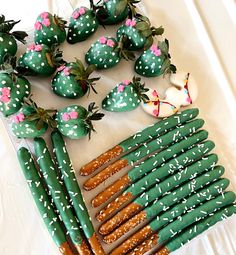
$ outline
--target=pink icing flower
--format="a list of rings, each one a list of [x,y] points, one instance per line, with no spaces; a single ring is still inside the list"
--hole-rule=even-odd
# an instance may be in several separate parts
[[[125,23],[126,26],[135,27],[136,25],[136,21],[135,20],[127,19]]]
[[[48,17],[48,13],[46,12],[42,12],[44,13],[41,13],[40,17],[43,19],[49,18]]]
[[[25,115],[23,113],[19,113],[19,114],[13,117],[13,121],[17,124],[24,121],[25,119]]]
[[[106,44],[107,40],[108,39],[104,36],[102,36],[99,40],[100,43],[102,44]]]
[[[1,95],[0,97],[0,101],[4,103],[8,103],[10,100],[9,96],[5,95]]]
[[[57,72],[59,72],[65,69],[65,65],[63,65],[57,68]]]
[[[10,89],[6,87],[5,87],[1,89],[2,95],[9,96],[10,94]]]
[[[132,20],[131,19],[127,19],[125,23],[126,26],[130,26]]]
[[[71,111],[73,112],[69,112],[71,113],[69,114],[71,119],[77,119],[78,117],[78,112],[74,111]]]
[[[76,11],[72,14],[73,19],[77,19],[80,15],[80,13]]]
[[[41,30],[42,29],[42,25],[39,21],[34,24],[34,28],[37,30]]]
[[[51,23],[50,24],[50,19],[46,18],[47,19],[43,19],[42,24],[47,27],[49,27]]]
[[[130,80],[124,80],[123,83],[126,87],[127,86],[130,84]]]
[[[110,47],[114,47],[115,44],[113,40],[109,39],[107,41],[107,45]]]
[[[62,118],[63,121],[69,121],[70,119],[70,115],[67,113],[63,113]]]
[[[35,45],[34,50],[38,52],[42,51],[42,45]]]
[[[29,50],[34,50],[35,48],[35,44],[33,44],[29,46],[28,49]]]
[[[79,10],[79,14],[81,15],[85,14],[86,11],[85,10],[82,6]]]
[[[125,88],[125,86],[123,85],[119,85],[117,90],[119,91],[117,92],[123,92]]]
[[[160,56],[161,55],[161,51],[156,45],[152,45],[150,49],[151,49],[152,53],[156,56]]]
[[[70,70],[69,67],[65,67],[63,70],[63,72],[65,76],[69,76],[70,75],[70,71],[69,73]]]

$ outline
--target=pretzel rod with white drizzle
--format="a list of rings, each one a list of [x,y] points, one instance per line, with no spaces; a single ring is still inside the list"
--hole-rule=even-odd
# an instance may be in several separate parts
[[[166,146],[170,145],[172,143],[177,142],[187,136],[199,129],[204,125],[204,121],[201,119],[196,119],[181,126],[178,126],[174,129],[163,135],[149,142],[144,144],[135,150],[120,158],[119,160],[102,170],[94,176],[87,180],[84,184],[84,188],[87,190],[93,189],[99,185],[115,173],[120,171],[124,168],[128,166],[133,166],[135,161],[137,162],[151,153],[157,150],[162,149]]]
[[[104,153],[99,156],[84,166],[80,170],[80,175],[90,175],[99,168],[113,159],[118,157],[121,154],[129,151],[135,148],[148,140],[152,139],[162,134],[175,127],[193,119],[199,114],[199,110],[195,108],[196,109],[189,109],[176,114],[170,117],[164,119],[148,127],[143,130],[138,132],[132,136],[123,141],[111,149]]]
[[[190,148],[194,145],[208,138],[208,131],[202,130],[198,132],[187,137],[179,142],[174,144],[155,154],[151,156],[140,164],[133,167],[128,173],[123,176],[106,188],[95,197],[92,201],[92,206],[97,207],[104,203],[113,196],[120,191],[144,176],[151,171],[152,171],[173,157],[175,157],[180,153]],[[97,217],[98,220],[101,221],[103,220],[100,214],[98,214]]]
[[[126,206],[100,227],[99,232],[104,235],[109,233],[119,226],[124,222],[129,219],[135,214],[137,213],[145,207],[149,205],[151,202],[160,197],[166,192],[171,191],[175,187],[190,179],[192,179],[203,172],[213,169],[218,160],[218,156],[215,154],[207,156],[187,167],[173,175],[161,182],[156,184],[153,188],[144,192],[140,195],[132,202]]]

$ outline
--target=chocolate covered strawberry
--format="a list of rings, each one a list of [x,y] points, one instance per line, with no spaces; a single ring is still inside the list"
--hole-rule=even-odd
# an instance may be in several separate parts
[[[5,16],[1,14],[0,19],[0,64],[2,64],[6,55],[12,56],[16,56],[15,55],[17,51],[17,44],[16,39],[24,44],[25,42],[25,37],[28,36],[26,32],[22,31],[17,31],[11,32],[11,31],[15,25],[19,23],[20,21],[9,20],[5,20]]]
[[[153,77],[167,74],[168,73],[175,73],[176,71],[176,67],[172,64],[171,63],[170,59],[171,57],[169,53],[169,44],[167,39],[164,40],[166,41],[158,42],[158,45],[153,44],[148,50],[144,51],[142,55],[136,60],[135,67],[135,71],[139,74],[146,77]]]
[[[44,110],[43,108],[39,107],[30,99],[26,102],[26,103],[21,109],[12,119],[12,132],[19,138],[33,138],[38,137],[42,135],[47,131],[49,125],[52,129],[56,127],[56,123],[53,117],[57,111],[53,110]]]
[[[102,104],[102,108],[108,111],[120,112],[127,111],[131,111],[135,109],[140,105],[141,101],[145,102],[149,99],[145,93],[149,90],[146,88],[144,83],[141,83],[141,78],[137,77],[133,77],[133,81],[126,80],[114,88],[106,97],[103,101]]]
[[[96,121],[102,119],[104,115],[104,114],[98,112],[97,107],[95,107],[95,103],[91,103],[88,108],[88,110],[87,111],[84,107],[77,105],[72,105],[58,111],[56,115],[57,127],[58,129],[63,135],[72,139],[78,139],[82,137],[87,135],[91,136],[91,132],[95,130],[93,126],[92,121]]]
[[[88,64],[94,64],[97,68],[98,69],[107,69],[113,67],[119,63],[122,58],[126,60],[134,60],[135,58],[134,54],[131,52],[127,50],[127,39],[123,37],[120,38],[119,42],[117,42],[115,38],[102,36],[98,41],[94,43],[88,51],[85,56],[85,59]]]
[[[68,31],[67,38],[68,43],[72,44],[86,40],[89,37],[94,33],[95,33],[98,27],[99,23],[96,16],[96,11],[92,10],[94,9],[89,9],[85,7],[80,7],[75,10],[72,15],[70,19],[69,27]]]
[[[117,32],[117,36],[118,40],[123,36],[127,37],[129,41],[129,48],[127,49],[133,50],[148,49],[153,43],[153,37],[157,35],[162,35],[164,31],[163,27],[156,28],[152,26],[151,25],[149,20],[146,16],[138,15],[137,13],[136,18],[131,19],[127,19],[123,25],[119,28]]]
[[[51,13],[47,12],[43,12],[38,16],[34,25],[35,30],[34,35],[34,40],[36,44],[45,44],[49,46],[53,45],[54,44],[60,44],[64,42],[66,38],[65,24],[68,23],[61,18],[56,15],[52,15]]]
[[[96,68],[96,66],[95,65],[91,65],[86,68],[84,66],[80,60],[76,59],[76,62],[73,62],[65,64],[59,67],[56,74],[52,80],[52,88],[54,93],[60,96],[70,98],[79,98],[83,96],[92,89],[95,93],[97,93],[93,86],[95,85],[95,81],[99,80],[101,78],[89,78],[89,77]]]
[[[22,76],[14,70],[15,66],[15,58],[12,58],[8,60],[10,61],[5,63],[0,66],[0,113],[1,111],[5,117],[9,116],[19,111],[20,107],[21,108],[23,103],[23,99],[29,96],[30,92],[30,88],[31,86],[28,80]]]
[[[65,62],[62,59],[62,53],[58,48],[57,50],[54,46],[50,47],[44,44],[33,44],[28,47],[26,52],[22,55],[18,61],[18,67],[17,67],[19,71],[26,74],[24,75],[41,76],[49,76],[53,74],[56,70],[57,66],[58,67]]]

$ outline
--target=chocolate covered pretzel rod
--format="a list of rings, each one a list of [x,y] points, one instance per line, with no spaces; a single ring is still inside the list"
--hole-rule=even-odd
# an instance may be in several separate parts
[[[155,169],[173,157],[176,157],[179,153],[183,152],[191,147],[195,144],[204,140],[208,138],[208,131],[202,130],[192,135],[187,137],[179,142],[174,144],[155,154],[151,156],[140,164],[133,167],[129,172],[113,183],[104,190],[97,195],[92,201],[93,207],[96,207],[104,203],[114,195],[120,191],[144,176],[148,173],[155,168]],[[103,220],[98,213],[97,218],[99,221]]]
[[[191,226],[187,229],[179,234],[178,236],[174,238],[158,251],[154,254],[157,255],[167,255],[181,247],[186,243],[190,241],[197,236],[208,229],[209,228],[219,222],[226,219],[236,213],[236,205],[234,204],[233,204],[214,213],[209,214],[209,217],[207,217]]]
[[[162,149],[166,146],[172,143],[177,142],[190,134],[194,132],[203,126],[204,122],[202,119],[197,119],[182,125],[184,126],[178,126],[174,129],[165,134],[160,136],[153,140],[140,146],[140,147],[133,151],[122,157],[114,163],[110,165],[88,180],[84,184],[84,188],[87,190],[91,190],[99,185],[111,176],[117,172],[121,171],[125,167],[134,165],[134,162],[137,162],[151,153],[157,150]]]
[[[147,174],[146,176],[134,183],[128,188],[119,196],[114,200],[107,205],[105,209],[102,210],[99,214],[100,218],[105,216],[109,216],[107,211],[112,212],[119,209],[123,205],[119,201],[126,202],[126,203],[131,201],[138,195],[149,188],[154,184],[161,181],[167,176],[185,167],[189,164],[195,161],[214,148],[214,143],[210,141],[206,142],[198,145],[167,162],[162,166],[158,168],[153,169],[151,173]]]
[[[162,212],[165,211],[171,206],[177,203],[182,199],[183,199],[193,192],[197,190],[202,186],[204,182],[210,180],[204,176],[206,180],[202,180],[201,176],[199,177],[201,182],[196,185],[196,181],[185,184],[170,194],[155,202],[150,206],[146,208],[134,216],[129,220],[115,230],[110,234],[104,237],[104,241],[107,243],[111,243],[115,241],[126,233],[130,230],[139,225],[146,220],[150,220],[158,215]],[[193,201],[197,200],[201,202],[201,196],[207,196],[207,194],[214,196],[216,195],[215,190],[218,192],[225,189],[229,185],[229,181],[226,179],[222,179],[224,180],[219,181],[200,191],[196,195],[192,195],[192,199],[188,198],[181,203],[183,204],[177,204],[171,211],[171,215],[177,217],[179,213],[181,213],[187,206],[192,205]],[[165,218],[169,220],[171,219],[165,215],[163,217],[164,220],[161,222],[161,215],[159,224],[165,224]],[[220,166],[219,169],[215,169],[216,173],[219,177],[219,173],[224,174]]]
[[[63,255],[73,255],[73,254],[66,239],[66,236],[60,224],[60,221],[51,203],[51,200],[44,188],[40,177],[35,165],[31,153],[25,148],[23,147],[18,150],[17,156],[18,154],[18,159],[20,164],[26,180],[39,212],[53,240]]]
[[[135,214],[137,213],[145,207],[150,203],[175,187],[190,179],[196,178],[195,177],[205,171],[213,169],[218,160],[216,153],[211,155],[207,156],[189,166],[185,168],[181,171],[169,177],[163,181],[159,183],[157,183],[154,187],[149,190],[144,192],[140,195],[132,202],[126,206],[110,219],[100,227],[99,232],[104,235],[108,234],[120,225],[125,221],[129,219]]]
[[[63,185],[61,184],[60,180],[57,175],[55,166],[53,162],[45,142],[42,138],[36,138],[34,142],[34,148],[38,163],[42,172],[44,179],[48,187],[50,193],[62,220],[68,232],[70,237],[78,252],[82,255],[88,255],[93,254],[88,247],[86,242],[84,238],[81,233],[79,224],[76,218],[73,214],[72,208],[67,199],[63,189]]]
[[[186,213],[177,218],[173,221],[160,230],[158,233],[157,245],[161,245],[175,236],[180,232],[190,225],[207,217],[211,213],[213,213],[219,209],[232,204],[235,200],[236,196],[234,192],[225,192],[215,198],[211,199],[212,200],[206,202],[194,209],[190,207]],[[136,243],[140,243],[148,236],[152,235],[155,231],[159,229],[160,225],[159,225],[162,220],[159,221],[159,218],[157,218],[136,233],[136,237],[132,236],[132,238],[136,238]],[[131,249],[129,245],[125,242],[113,250],[109,255],[119,255],[126,254]],[[168,214],[168,217],[172,217],[170,212],[165,212],[165,214]],[[198,199],[194,200],[198,202]]]
[[[200,221],[192,225],[185,230],[180,233],[175,237],[170,240],[167,244],[156,252],[155,251],[154,255],[167,255],[181,247],[188,242],[209,228],[214,225],[218,222],[226,219],[236,213],[236,205],[234,204],[233,204],[217,211],[214,213],[209,214],[209,217],[207,217]],[[142,255],[151,250],[155,247],[157,246],[158,235],[159,234],[155,233],[146,240],[140,245],[131,251],[128,255]]]
[[[89,175],[107,163],[111,160],[118,157],[121,154],[129,151],[135,148],[148,140],[152,139],[175,127],[195,118],[199,113],[199,109],[189,109],[172,116],[162,120],[148,127],[143,130],[138,132],[132,136],[123,141],[111,149],[104,153],[99,156],[84,166],[80,170],[80,175]]]
[[[89,242],[91,246],[93,251],[95,255],[103,254],[105,255],[105,253],[96,234],[93,226],[87,209],[77,181],[73,167],[68,154],[64,140],[59,132],[53,132],[51,135],[51,139],[53,144],[54,152],[57,160],[58,166],[63,178],[66,187],[74,208],[76,213],[77,218],[78,218],[85,235]]]

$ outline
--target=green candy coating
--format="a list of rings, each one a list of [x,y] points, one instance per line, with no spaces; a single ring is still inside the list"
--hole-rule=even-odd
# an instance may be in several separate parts
[[[165,163],[171,158],[176,156],[184,150],[188,149],[195,144],[204,140],[208,138],[208,132],[204,130],[202,130],[192,135],[187,137],[179,142],[174,144],[159,152],[151,156],[140,164],[135,166],[128,172],[128,176],[132,183],[141,178],[153,169],[158,167],[164,163]]]
[[[66,32],[64,27],[58,25],[58,18],[50,13],[48,12],[44,12],[37,17],[36,22],[38,22],[41,24],[42,28],[40,30],[36,30],[35,28],[34,35],[34,39],[35,43],[40,44],[45,44],[49,46],[53,45],[54,44],[60,44],[64,42],[66,38]],[[43,15],[43,14],[48,16],[46,19],[50,21],[50,25],[48,26],[44,25],[43,22],[45,19],[40,16]]]
[[[58,71],[57,72],[53,78],[52,81],[52,88],[53,92],[59,96],[69,98],[75,99],[73,98],[79,98],[85,95],[88,89],[88,86],[82,86],[80,81],[76,81],[75,78],[75,76],[71,74],[69,75],[65,75],[63,71]],[[76,66],[74,62],[73,62],[65,64],[65,67],[72,68],[76,68]]]
[[[143,207],[147,206],[149,203],[160,197],[167,192],[171,190],[175,187],[190,179],[194,178],[198,175],[205,171],[209,171],[209,170],[213,169],[218,160],[217,154],[213,154],[206,157],[205,157],[189,166],[177,173],[169,177],[160,183],[156,184],[154,187],[147,191],[142,193],[139,197],[134,200],[134,204],[135,203]]]
[[[209,217],[205,218],[202,220],[196,223],[180,233],[178,236],[172,239],[165,245],[167,249],[171,252],[172,252],[183,246],[183,245],[191,240],[212,226],[219,222],[236,213],[236,205],[234,204],[233,204],[214,213],[209,214]]]
[[[64,192],[63,186],[61,183],[56,171],[56,168],[48,150],[45,141],[41,138],[36,138],[34,144],[34,148],[38,163],[42,172],[43,176],[53,200],[65,226],[74,244],[79,245],[83,242],[83,238],[81,235],[80,227],[74,215],[70,204]]]
[[[153,171],[135,183],[130,186],[125,192],[131,192],[133,196],[135,196],[141,193],[145,190],[146,190],[156,183],[160,182],[162,180],[166,177],[179,171],[188,165],[192,163],[198,159],[203,157],[206,153],[208,153],[215,147],[214,143],[210,141],[206,141],[206,142],[197,145],[191,149],[186,151],[186,152],[181,154],[175,158],[167,162],[162,166],[158,168],[153,169]]]
[[[166,195],[158,199],[158,198],[154,201],[152,205],[144,209],[145,212],[148,220],[154,217],[160,213],[167,210],[169,207],[175,204],[179,203],[180,200],[188,196],[192,193],[197,191],[202,188],[206,185],[215,181],[219,179],[224,173],[224,168],[221,166],[217,166],[212,170],[208,171],[207,173],[203,174],[198,177],[193,179],[185,184],[184,184],[172,192],[170,192]]]
[[[159,56],[154,55],[154,53],[150,50],[152,49],[147,49],[147,50],[143,52],[141,56],[136,60],[134,68],[136,73],[137,73],[140,75],[147,77],[155,77],[159,76],[163,74],[162,70],[162,66],[166,58],[164,54],[162,54]]]
[[[51,139],[53,144],[54,152],[56,156],[58,165],[58,167],[61,173],[66,187],[74,208],[77,216],[79,220],[86,237],[89,238],[95,233],[94,228],[90,219],[90,217],[87,209],[80,189],[78,183],[76,179],[75,172],[72,166],[66,147],[65,143],[60,133],[58,132],[53,132],[51,135]]]
[[[180,215],[187,213],[190,210],[197,207],[200,203],[204,203],[209,200],[216,196],[223,193],[223,191],[227,188],[229,184],[229,180],[227,179],[221,179],[204,188],[196,193],[185,199],[181,202],[177,204],[172,208],[158,216],[149,224],[152,230],[154,231],[158,230],[165,225],[174,220],[174,221],[178,221],[179,218],[183,216]],[[180,217],[177,219],[175,218]]]
[[[118,144],[122,148],[124,152],[129,150],[129,149],[139,145],[148,140],[158,136],[177,126],[195,118],[199,114],[199,110],[196,108],[192,108],[194,109],[188,109],[169,117],[161,120],[157,122],[138,132],[137,133]]]
[[[67,42],[71,44],[75,44],[75,43],[84,41],[97,31],[98,25],[99,27],[99,22],[94,14],[93,10],[89,10],[89,9],[85,7],[81,7],[85,9],[86,13],[82,15],[81,15],[76,19],[72,18],[71,16],[70,20],[67,37]],[[80,8],[76,8],[74,12],[78,12]]]
[[[178,219],[173,222],[169,224],[161,230],[159,231],[158,236],[159,238],[158,243],[162,243],[168,240],[174,236],[188,226],[202,219],[207,217],[210,213],[213,213],[219,209],[225,206],[229,205],[235,201],[236,196],[234,192],[227,192],[222,195],[220,195],[213,199],[203,204],[195,209],[190,211],[181,217],[181,219]]]
[[[13,134],[19,138],[32,138],[39,137],[44,134],[47,130],[48,129],[48,125],[45,123],[43,123],[43,125],[41,129],[39,131],[36,127],[38,120],[29,120],[25,119],[25,120],[19,123],[17,123],[13,121],[11,127]],[[23,113],[26,119],[29,115],[35,113],[35,109],[33,107],[29,106],[23,106],[19,112],[17,113]]]
[[[31,90],[31,86],[28,80],[25,78],[21,76],[16,76],[16,80],[13,80],[13,78],[11,74],[5,73],[0,73],[0,94],[2,88],[6,88],[10,89],[10,101],[6,103],[0,101],[0,110],[3,114],[3,115],[7,117],[19,111],[22,106],[24,97],[30,96],[29,95]]]
[[[111,40],[115,43],[115,47],[111,47],[106,44],[101,44],[98,39],[98,41],[91,45],[91,47],[88,51],[85,56],[85,59],[88,64],[92,64],[96,65],[97,69],[106,69],[111,68],[118,64],[119,63],[121,59],[118,52],[115,52],[114,49],[117,44],[117,43],[116,39],[110,37],[106,37],[106,38]]]
[[[17,51],[17,45],[16,41],[13,36],[9,34],[3,33],[0,32],[0,64],[3,64],[4,62],[4,58],[6,54],[10,55],[11,56],[15,56],[15,55]]]
[[[18,150],[17,154],[20,164],[26,180],[30,190],[38,209],[41,216],[51,236],[58,247],[59,247],[66,242],[66,237],[64,233],[60,224],[60,221],[52,206],[50,197],[48,195],[42,183],[42,181],[37,170],[32,157],[30,153],[26,148],[23,147]]]

